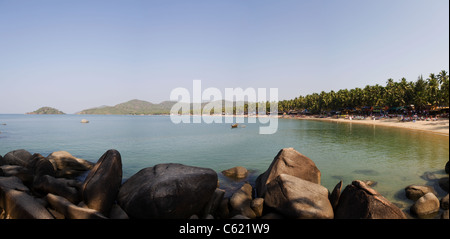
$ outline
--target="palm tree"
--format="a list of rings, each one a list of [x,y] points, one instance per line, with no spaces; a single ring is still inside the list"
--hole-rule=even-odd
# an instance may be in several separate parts
[[[432,105],[438,105],[439,103],[439,83],[437,77],[435,76],[432,72],[427,80],[428,86],[428,103],[430,103]]]

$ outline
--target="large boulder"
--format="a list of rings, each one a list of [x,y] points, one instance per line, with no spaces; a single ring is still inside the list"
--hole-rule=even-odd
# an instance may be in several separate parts
[[[29,194],[29,189],[22,184],[21,180],[16,177],[0,177],[0,208],[4,210],[6,217],[12,219],[52,219],[54,218],[44,206],[37,200]]]
[[[83,200],[89,208],[94,209],[105,215],[108,215],[116,199],[122,180],[122,166],[121,155],[117,150],[111,149],[103,154],[89,173],[84,182],[82,188],[82,196]]]
[[[438,195],[432,186],[410,185],[405,188],[406,197],[411,200],[416,201],[425,194],[430,192],[436,195]]]
[[[17,165],[25,167],[29,164],[32,157],[31,153],[23,149],[19,149],[7,153],[0,162],[0,165]]]
[[[56,177],[61,177],[72,178],[76,177],[80,175],[88,170],[92,169],[94,164],[90,162],[83,159],[77,158],[73,156],[69,153],[65,151],[56,151],[47,156],[47,158],[52,164],[56,171]]]
[[[211,198],[217,186],[217,175],[215,171],[211,169],[188,166],[180,164],[160,164],[153,167],[145,168],[141,170],[126,181],[121,187],[117,199],[119,204],[131,218],[150,218],[173,219],[184,219],[189,218],[192,214],[200,215],[202,210]]]
[[[305,219],[332,219],[334,215],[332,206],[328,198],[328,190],[324,187],[318,184],[293,176],[285,174],[280,174],[267,185],[267,190],[264,199],[265,204],[288,218]]]
[[[320,179],[321,175],[320,171],[312,160],[292,148],[285,148],[280,150],[265,173],[261,174],[256,181],[256,189],[258,197],[264,197],[268,184],[277,177],[282,174],[294,176],[313,183],[320,184]]]
[[[439,211],[440,205],[439,199],[433,193],[429,192],[430,193],[427,193],[421,197],[412,205],[410,209],[413,214],[420,218],[427,218],[432,217]]]
[[[339,202],[335,211],[335,218],[340,219],[406,219],[405,214],[396,206],[390,202],[375,190],[368,186],[363,181],[355,180],[343,190],[340,196]]]

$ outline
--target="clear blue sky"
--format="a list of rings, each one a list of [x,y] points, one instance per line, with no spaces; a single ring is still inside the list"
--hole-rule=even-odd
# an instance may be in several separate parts
[[[204,87],[216,87],[222,90],[226,87],[278,87],[280,100],[316,92],[352,88],[385,83],[388,78],[414,80],[421,74],[437,73],[442,70],[449,70],[449,0],[443,0],[341,0],[337,1],[313,0],[280,0],[219,0],[215,1],[171,0],[116,1],[112,0],[0,0],[0,113],[25,113],[43,106],[55,107],[67,113],[72,113],[88,108],[103,105],[113,105],[133,99],[147,100],[156,103],[169,99],[171,90],[177,87],[191,88],[193,79],[201,79]]]

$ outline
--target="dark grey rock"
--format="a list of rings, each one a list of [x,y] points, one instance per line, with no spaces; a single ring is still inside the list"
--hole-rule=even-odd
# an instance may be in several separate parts
[[[342,191],[343,181],[341,180],[334,188],[331,194],[330,195],[329,199],[332,206],[334,210],[335,210],[338,204],[341,192]]]
[[[63,178],[55,178],[49,175],[43,175],[36,179],[33,185],[33,189],[37,192],[44,195],[49,193],[64,197],[72,203],[76,204],[81,201],[81,195],[79,191],[80,183],[74,180],[67,179]]]
[[[347,186],[341,194],[338,204],[335,211],[335,218],[340,219],[406,219],[406,215],[396,206],[390,202],[371,187],[367,186],[363,181],[356,180]]]
[[[448,193],[449,191],[449,178],[447,175],[446,177],[440,178],[438,181],[439,186],[445,191]]]
[[[449,208],[449,194],[448,194],[440,200],[440,205],[443,210],[448,210]]]
[[[119,204],[131,218],[150,218],[185,219],[194,214],[199,215],[212,196],[217,186],[217,175],[215,171],[211,169],[188,166],[180,164],[160,164],[153,167],[145,168],[141,170],[126,181],[121,187],[117,199]]]
[[[23,149],[19,149],[7,153],[0,162],[0,165],[17,165],[25,167],[29,164],[32,157],[31,153]]]

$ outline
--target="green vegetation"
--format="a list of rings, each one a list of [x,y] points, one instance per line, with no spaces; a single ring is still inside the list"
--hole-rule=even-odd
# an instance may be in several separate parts
[[[311,113],[315,114],[334,111],[338,111],[346,109],[365,108],[399,108],[414,105],[415,109],[419,111],[435,108],[438,106],[449,106],[449,74],[443,69],[438,75],[431,73],[425,81],[421,75],[415,82],[409,82],[403,77],[398,83],[391,79],[387,80],[386,86],[377,85],[373,86],[367,85],[365,88],[343,89],[336,92],[335,91],[316,93],[297,97],[291,100],[284,100],[279,102],[278,107],[278,112],[301,111],[306,110]]]
[[[159,104],[155,104],[145,101],[135,99],[124,103],[118,104],[114,106],[106,106],[88,109],[82,111],[76,114],[101,114],[122,115],[148,115],[165,114],[169,114],[172,106],[175,102],[165,101]]]
[[[370,109],[371,112],[376,112],[380,109],[402,109],[413,106],[416,111],[428,110],[439,107],[449,107],[449,75],[444,69],[438,74],[430,74],[426,80],[421,76],[414,82],[410,82],[403,78],[397,82],[392,79],[388,79],[385,86],[377,85],[372,86],[368,85],[363,88],[346,89],[342,89],[336,92],[334,91],[309,94],[309,95],[296,97],[295,99],[278,101],[278,113],[288,113],[291,111],[307,111],[308,113],[317,114],[348,110],[351,109]],[[77,114],[104,114],[127,115],[148,115],[169,114],[172,107],[176,102],[166,101],[156,104],[140,100],[133,100],[113,106],[106,106],[83,110]],[[243,107],[238,107],[235,101],[232,109],[225,109],[225,101],[215,102],[220,105],[216,109],[221,109],[221,113],[216,111],[204,112],[204,106],[209,103],[201,103],[200,112],[194,112],[192,103],[190,106],[190,114],[218,114],[228,112],[232,112],[236,114],[258,113],[259,104],[264,104],[264,102],[244,102]],[[265,102],[266,113],[270,111],[270,106],[269,102]]]
[[[29,114],[65,114],[65,113],[54,108],[50,107],[42,107],[37,110],[32,112],[26,113]]]

